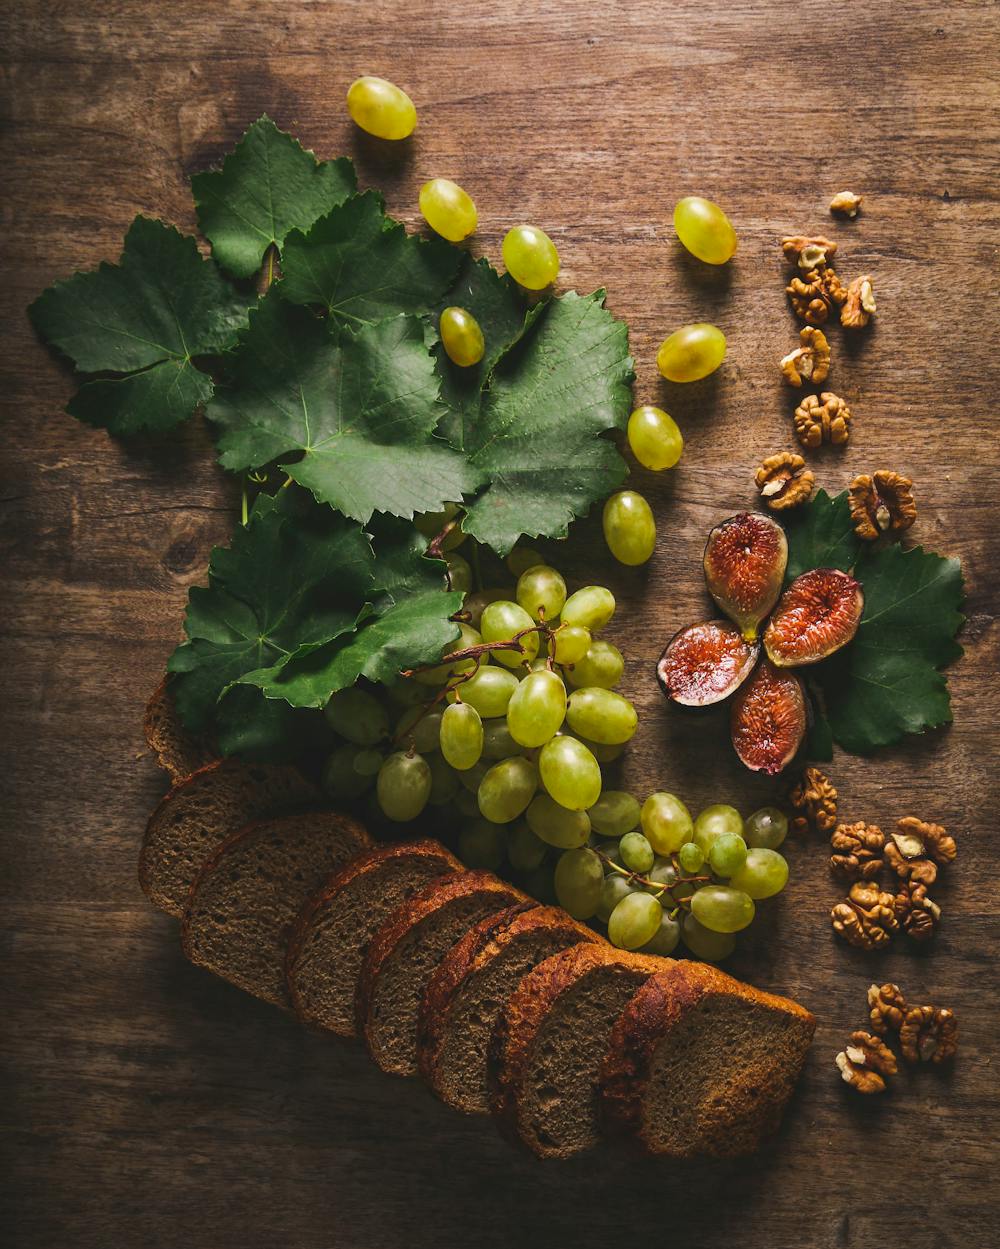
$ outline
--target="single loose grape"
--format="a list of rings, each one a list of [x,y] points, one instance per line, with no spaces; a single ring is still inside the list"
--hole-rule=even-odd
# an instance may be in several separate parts
[[[694,841],[690,841],[683,844],[678,851],[678,858],[681,868],[688,873],[697,873],[702,867],[705,861],[705,854],[701,847]]]
[[[652,869],[655,861],[655,855],[652,847],[646,837],[641,832],[628,832],[620,839],[619,850],[623,865],[631,871],[639,873],[646,873]]]
[[[570,697],[566,709],[566,718],[573,732],[586,738],[590,741],[605,745],[618,745],[629,741],[636,731],[638,719],[635,709],[628,700],[612,691],[599,687],[577,689]]]
[[[502,826],[484,819],[479,819],[463,827],[459,834],[458,843],[458,857],[465,866],[474,869],[496,871],[504,861],[506,854],[506,840]]]
[[[684,919],[681,929],[681,935],[685,945],[697,958],[709,961],[719,961],[729,956],[735,948],[736,940],[732,934],[716,932],[701,925],[693,914],[688,913]]]
[[[601,861],[593,851],[585,847],[569,850],[560,856],[555,868],[554,879],[555,892],[559,902],[570,915],[579,920],[588,919],[594,915],[600,900],[604,877]]]
[[[483,640],[487,642],[508,641],[524,630],[530,630],[535,623],[525,610],[515,602],[508,600],[502,600],[489,604],[483,611],[480,628]],[[494,651],[491,658],[507,667],[514,668],[534,659],[537,654],[539,642],[537,632],[528,632],[518,640],[523,651]]]
[[[640,804],[632,795],[624,791],[605,790],[597,801],[588,811],[591,823],[596,832],[604,836],[618,838],[638,827],[640,816]]]
[[[669,956],[675,949],[680,939],[681,932],[679,923],[664,911],[661,916],[659,929],[654,935],[644,946],[640,947],[640,953],[651,954],[663,957]]]
[[[713,804],[700,812],[694,823],[693,838],[707,856],[714,841],[720,836],[728,832],[742,835],[743,821],[738,811],[731,806],[724,804]]]
[[[545,561],[540,553],[533,548],[519,545],[514,548],[507,556],[504,562],[506,566],[515,577],[519,577],[531,568],[544,565]]]
[[[667,379],[674,382],[690,382],[700,380],[715,371],[722,363],[726,350],[726,338],[720,329],[708,323],[694,323],[680,328],[669,336],[662,344],[657,355],[657,366],[661,374]]]
[[[629,878],[617,872],[612,871],[606,876],[602,887],[601,896],[595,913],[597,918],[606,923],[620,900],[629,894],[639,891],[638,887],[630,882]]]
[[[325,791],[332,799],[351,799],[359,797],[368,791],[374,782],[374,775],[367,771],[360,771],[355,764],[359,756],[378,752],[370,752],[351,743],[346,743],[333,751],[328,758],[323,769],[322,784]]]
[[[657,471],[674,467],[681,457],[684,445],[681,433],[674,419],[660,408],[650,405],[643,405],[633,411],[629,419],[627,430],[628,443],[637,461],[646,468]]]
[[[448,705],[442,714],[439,724],[439,740],[441,753],[450,766],[464,772],[478,763],[483,753],[484,741],[484,729],[480,714],[472,704],[462,701]]]
[[[565,685],[556,673],[544,669],[529,673],[520,683],[512,695],[507,710],[507,725],[512,737],[524,747],[532,748],[542,746],[557,733],[566,715],[567,701]]]
[[[536,620],[552,621],[559,616],[566,601],[567,593],[566,584],[562,576],[554,569],[545,565],[537,565],[528,569],[519,576],[516,591],[517,603]]]
[[[443,347],[450,360],[456,365],[463,368],[471,367],[482,360],[485,350],[485,342],[483,332],[477,320],[465,309],[455,306],[449,306],[442,311],[439,320],[439,331]]]
[[[763,848],[775,850],[784,842],[788,831],[788,820],[783,811],[773,807],[764,807],[752,813],[745,821],[743,835],[748,846],[755,848]]]
[[[567,599],[561,614],[561,622],[567,626],[575,626],[594,632],[604,628],[612,618],[616,605],[614,597],[610,591],[601,586],[586,586],[577,591]]]
[[[420,755],[400,752],[389,755],[384,761],[378,774],[376,789],[378,803],[386,817],[395,822],[407,822],[414,819],[421,813],[430,796],[432,781],[430,767]]]
[[[656,791],[647,798],[641,810],[641,825],[644,833],[657,853],[665,855],[677,852],[683,844],[692,839],[693,825],[690,813],[684,803],[674,795],[663,791]]]
[[[535,835],[547,844],[562,849],[570,849],[585,845],[591,835],[591,822],[586,812],[570,810],[556,802],[546,793],[537,793],[524,814],[529,827]]]
[[[453,181],[445,178],[436,178],[423,183],[419,193],[419,208],[427,224],[437,233],[449,241],[456,243],[471,235],[476,229],[478,219],[475,203],[465,190]]]
[[[425,754],[438,750],[440,746],[440,731],[443,713],[438,710],[428,710],[424,707],[417,706],[409,709],[402,714],[394,730],[393,740],[402,747],[415,749],[418,753]]]
[[[520,819],[508,826],[506,851],[509,862],[516,871],[529,872],[540,866],[545,857],[547,847],[545,842],[536,836],[525,821]]]
[[[773,849],[755,847],[748,851],[744,864],[730,879],[729,883],[732,888],[742,890],[752,899],[757,900],[768,898],[782,891],[787,883],[789,872],[788,864],[782,855]]]
[[[494,761],[524,753],[524,748],[511,737],[505,718],[488,719],[484,724],[483,757]]]
[[[502,246],[503,261],[508,271],[518,284],[530,290],[542,290],[554,282],[559,270],[559,257],[555,245],[545,232],[534,226],[522,225],[513,228],[506,234]]]
[[[480,811],[485,818],[499,824],[509,823],[526,810],[538,787],[538,773],[533,763],[522,757],[518,756],[496,762],[484,775],[479,787],[478,796]]]
[[[537,760],[543,786],[557,803],[571,810],[584,811],[595,804],[601,793],[601,773],[598,761],[587,747],[573,737],[561,735],[547,742],[541,749]]]
[[[552,652],[555,662],[568,665],[576,663],[586,655],[592,643],[591,634],[588,629],[578,626],[571,626],[563,623],[552,637]]]
[[[708,861],[712,871],[716,876],[728,878],[736,874],[743,866],[747,858],[747,846],[742,837],[737,834],[729,832],[722,834],[713,841],[708,851]]]
[[[603,531],[607,545],[615,559],[627,566],[637,566],[649,561],[655,547],[656,527],[651,507],[643,496],[633,490],[623,490],[614,494],[606,501],[603,511]]]
[[[484,663],[475,673],[449,694],[449,701],[456,702],[460,693],[461,700],[473,706],[483,718],[497,717],[505,714],[511,697],[518,684],[517,677],[506,669]]]
[[[412,133],[417,123],[416,109],[410,97],[401,89],[385,79],[372,76],[363,76],[353,82],[347,91],[347,105],[351,118],[361,129],[379,138],[393,140],[404,139]]]
[[[679,200],[675,206],[673,217],[676,233],[683,246],[696,257],[706,263],[717,265],[725,264],[737,250],[737,235],[726,214],[713,201],[697,196],[690,196]]]
[[[612,689],[621,678],[624,670],[624,659],[620,650],[612,644],[602,639],[597,639],[592,642],[585,655],[570,668],[566,675],[568,681],[574,688],[593,687]]]
[[[429,805],[440,806],[453,801],[461,787],[457,771],[447,763],[440,753],[435,752],[424,756],[431,772],[431,791],[428,799]]]
[[[638,949],[653,939],[660,927],[663,911],[656,898],[644,892],[634,892],[624,897],[619,901],[608,920],[608,937],[612,944],[619,948],[630,950]]]
[[[716,885],[707,885],[691,896],[691,912],[704,927],[720,933],[733,933],[744,929],[752,922],[755,912],[753,900],[743,891],[726,886]]]
[[[356,685],[337,691],[331,696],[324,709],[325,719],[332,729],[346,740],[362,746],[371,746],[389,735],[388,715],[385,709],[372,694]]]

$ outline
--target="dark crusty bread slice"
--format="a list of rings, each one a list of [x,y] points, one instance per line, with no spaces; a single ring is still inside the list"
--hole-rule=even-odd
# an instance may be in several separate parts
[[[267,1002],[290,1008],[283,969],[290,928],[305,901],[335,869],[372,846],[368,834],[356,820],[335,813],[323,812],[286,816],[249,825],[222,843],[202,868],[193,885],[182,924],[182,948],[190,960]]]
[[[488,1113],[489,1105],[486,1068],[489,1040],[496,1018],[523,977],[538,964],[564,948],[584,942],[603,943],[603,939],[558,907],[540,906],[525,910],[523,906],[510,908],[480,922],[453,946],[431,977],[421,1010],[418,1053],[420,1072],[436,1094],[449,1105],[468,1113]]]
[[[434,881],[402,905],[378,931],[367,950],[358,984],[357,1001],[358,1028],[375,1063],[389,1074],[412,1075],[417,1073],[417,1034],[419,1013],[428,981],[442,958],[470,927],[486,917],[515,904],[534,904],[520,891],[486,871],[464,872]]]
[[[524,977],[499,1016],[490,1041],[489,1058],[490,1108],[502,1133],[541,1157],[568,1157],[594,1146],[600,1138],[599,1076],[614,1024],[639,987],[652,975],[671,966],[670,960],[618,950],[607,944],[586,943],[573,946],[545,960]]]
[[[211,753],[188,733],[178,716],[170,688],[168,677],[164,677],[147,703],[144,720],[144,733],[147,744],[157,758],[159,766],[167,772],[173,781],[182,779],[206,764],[212,757]]]
[[[372,936],[403,903],[437,876],[465,871],[461,863],[440,844],[430,839],[379,847],[343,866],[308,900],[299,915],[290,938],[286,962],[287,984],[292,1004],[301,1021],[349,1038],[357,1034],[355,999],[363,958]]]
[[[152,903],[169,914],[181,919],[193,881],[218,844],[249,823],[281,814],[295,813],[321,806],[321,794],[294,767],[248,764],[231,759],[212,762],[174,785],[155,808],[147,825],[139,862],[139,883]]]
[[[602,1106],[609,1129],[628,1133],[649,1152],[687,1158],[700,1156],[729,1157],[751,1153],[777,1125],[803,1064],[816,1024],[810,1012],[792,1001],[754,989],[705,964],[679,961],[669,970],[650,978],[636,993],[616,1023],[602,1071]]]

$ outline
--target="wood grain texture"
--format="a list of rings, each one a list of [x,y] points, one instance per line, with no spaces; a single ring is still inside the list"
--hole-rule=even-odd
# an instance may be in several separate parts
[[[528,1242],[605,1246],[628,1233],[690,1244],[842,1249],[903,1241],[912,1249],[991,1244],[997,1220],[997,801],[997,430],[997,7],[983,0],[842,4],[538,0],[466,6],[411,3],[24,2],[3,12],[2,330],[4,655],[3,744],[4,1155],[1,1225],[17,1249],[61,1247],[415,1249]],[[358,1049],[331,1043],[183,962],[175,925],[145,905],[134,872],[142,825],[164,782],[141,746],[142,708],[178,635],[184,596],[234,521],[234,484],[216,469],[200,423],[155,447],[116,442],[65,417],[71,377],[33,337],[23,309],[50,281],[118,254],[122,233],[139,210],[194,229],[187,176],[219,157],[263,110],[324,156],[346,153],[411,224],[422,180],[444,173],[472,190],[481,214],[475,249],[497,259],[504,230],[523,219],[544,225],[560,247],[565,287],[608,286],[610,306],[631,325],[639,401],[659,401],[683,424],[688,451],[675,473],[635,475],[660,520],[659,549],[642,573],[610,568],[594,520],[578,526],[566,561],[575,575],[608,578],[622,604],[613,637],[628,653],[627,685],[644,717],[624,773],[635,789],[676,788],[695,806],[725,796],[747,810],[772,791],[738,769],[718,715],[676,718],[657,695],[650,669],[666,637],[707,610],[698,557],[710,524],[752,501],[751,471],[764,455],[791,446],[791,400],[774,367],[795,338],[776,241],[785,232],[824,228],[841,242],[840,273],[873,272],[880,318],[850,351],[836,337],[833,383],[856,411],[850,449],[812,456],[821,486],[837,491],[859,470],[890,466],[913,474],[921,513],[913,539],[963,558],[968,582],[966,656],[951,671],[955,726],[867,761],[839,756],[832,770],[846,817],[885,821],[916,812],[956,831],[962,851],[938,893],[946,919],[931,948],[869,957],[833,944],[825,914],[836,896],[819,843],[793,850],[793,884],[756,925],[730,971],[809,1005],[820,1021],[804,1078],[777,1143],[750,1164],[694,1169],[601,1156],[550,1168],[513,1154],[486,1123],[453,1115],[416,1084],[382,1077]],[[909,993],[958,1010],[963,1037],[955,1071],[906,1073],[882,1102],[855,1099],[837,1077],[832,1056],[864,1018],[864,991],[872,977],[897,979]],[[412,92],[422,117],[414,141],[389,151],[351,130],[342,102],[346,84],[359,72],[385,73]],[[740,230],[740,253],[724,271],[707,270],[680,252],[668,223],[675,198],[696,191],[723,202]],[[684,390],[657,380],[654,351],[666,331],[693,319],[717,320],[731,340],[720,374]],[[857,222],[831,222],[826,203],[845,186],[867,197]]]

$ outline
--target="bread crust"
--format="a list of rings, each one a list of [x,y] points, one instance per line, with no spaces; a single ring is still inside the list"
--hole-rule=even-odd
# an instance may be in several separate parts
[[[519,1124],[518,1103],[525,1085],[533,1042],[550,1009],[561,995],[596,967],[614,964],[624,965],[651,976],[672,966],[672,960],[620,950],[605,942],[585,943],[557,953],[541,963],[524,977],[499,1018],[490,1041],[487,1073],[490,1092],[490,1111],[502,1134],[521,1147],[531,1148],[521,1132]]]
[[[611,1043],[601,1071],[601,1105],[604,1124],[610,1134],[626,1136],[647,1154],[668,1152],[657,1148],[644,1129],[642,1113],[653,1061],[658,1045],[698,1002],[712,994],[722,994],[783,1013],[800,1025],[798,1038],[800,1052],[792,1057],[775,1097],[769,1102],[762,1099],[755,1135],[758,1139],[776,1126],[800,1071],[817,1022],[811,1013],[794,1001],[765,992],[734,979],[712,965],[681,960],[668,969],[650,978],[635,994],[612,1030]],[[747,1150],[722,1146],[704,1151],[710,1156],[721,1157],[734,1156]],[[678,1150],[675,1156],[690,1156]]]
[[[169,774],[172,782],[185,778],[213,759],[213,755],[185,729],[177,713],[175,703],[169,687],[169,675],[165,675],[151,696],[146,706],[143,724],[144,736],[148,746],[155,756],[160,767]]]
[[[317,915],[347,888],[359,880],[378,872],[388,864],[403,858],[422,856],[439,860],[443,869],[441,875],[466,873],[466,868],[443,845],[431,839],[421,840],[378,846],[348,863],[331,875],[321,888],[306,901],[293,926],[286,951],[285,966],[285,979],[293,1009],[298,1017],[306,1023],[304,1009],[295,978],[296,965]]]

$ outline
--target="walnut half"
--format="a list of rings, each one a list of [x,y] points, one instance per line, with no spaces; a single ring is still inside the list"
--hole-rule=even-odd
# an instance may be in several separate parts
[[[788,800],[793,809],[798,813],[791,821],[792,830],[797,833],[806,833],[811,827],[822,833],[832,832],[836,824],[838,792],[829,779],[818,767],[807,767],[798,783],[789,791]]]
[[[886,1078],[896,1074],[898,1068],[895,1055],[879,1038],[869,1033],[859,1031],[853,1033],[845,1050],[835,1057],[843,1079],[860,1093],[867,1094],[882,1093],[886,1087]]]
[[[872,315],[877,311],[870,275],[864,275],[853,280],[848,286],[845,300],[841,309],[841,324],[847,328],[862,328],[868,324]]]
[[[951,1010],[929,1006],[920,1006],[907,1009],[900,1030],[900,1044],[903,1056],[909,1062],[931,1062],[938,1064],[953,1057],[957,1050],[958,1031],[957,1018]]]
[[[899,926],[893,895],[881,890],[876,882],[857,882],[852,887],[846,900],[836,905],[831,912],[831,921],[834,933],[855,947],[872,950],[886,946],[897,931]]]
[[[807,395],[795,410],[793,421],[795,434],[801,444],[808,449],[816,449],[825,442],[835,445],[844,445],[849,441],[852,418],[851,410],[844,400],[832,392],[824,392],[820,395]]]
[[[831,213],[845,216],[852,219],[856,217],[860,208],[863,197],[850,191],[840,191],[832,199],[829,206]]]
[[[767,457],[756,471],[755,481],[763,501],[769,509],[777,511],[794,507],[806,501],[812,493],[815,479],[813,472],[806,468],[804,458],[794,453],[784,452]]]
[[[886,532],[901,532],[909,528],[916,521],[917,511],[912,489],[912,479],[890,470],[878,470],[872,474],[861,474],[851,482],[848,491],[850,509],[856,533],[863,539],[873,541]]]
[[[842,879],[852,881],[873,879],[880,873],[883,866],[882,856],[885,840],[882,830],[877,826],[860,822],[852,824],[839,824],[831,836],[831,847],[834,852],[830,860],[831,871]]]
[[[801,387],[804,381],[819,384],[825,380],[829,374],[831,354],[829,343],[824,333],[818,328],[808,326],[800,330],[800,346],[780,360],[780,369],[789,384],[795,387]]]
[[[868,991],[868,1000],[871,1025],[874,1032],[880,1035],[884,1035],[891,1030],[899,1032],[908,1008],[899,985],[890,982],[882,985],[872,984]]]

